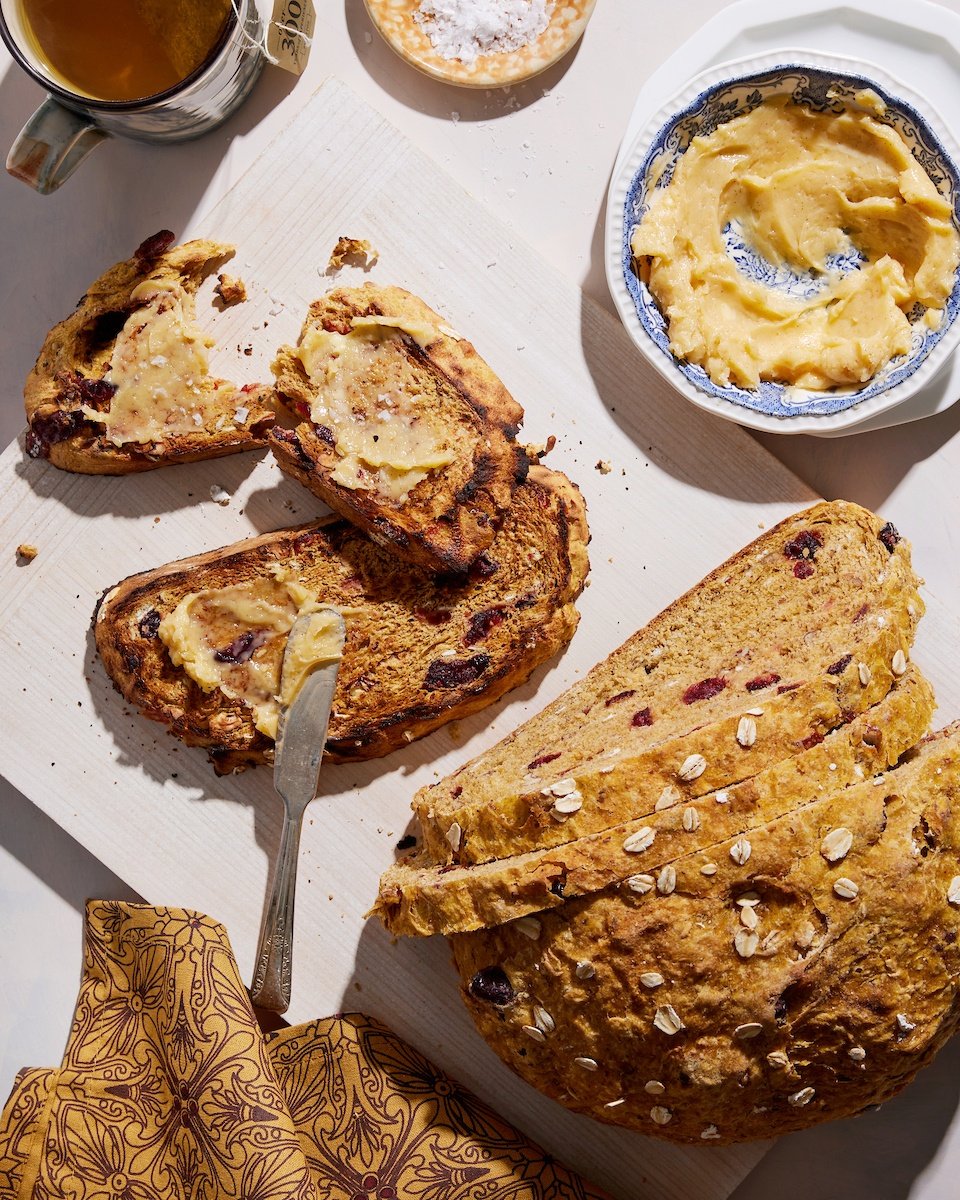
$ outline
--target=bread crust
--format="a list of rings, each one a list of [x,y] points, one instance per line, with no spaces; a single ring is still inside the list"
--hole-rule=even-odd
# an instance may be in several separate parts
[[[826,501],[786,519],[732,557],[656,617],[558,699],[507,738],[436,785],[421,790],[413,799],[426,851],[439,863],[477,864],[565,841],[624,821],[635,813],[638,784],[652,802],[668,784],[690,798],[734,783],[799,750],[882,699],[895,679],[894,661],[899,652],[904,666],[923,608],[907,545],[891,526],[858,505]],[[554,783],[571,778],[585,801],[562,825],[551,816]],[[755,740],[744,746],[739,739],[740,722],[756,707]],[[682,779],[680,770],[690,755],[703,758],[701,773]],[[454,823],[462,830],[454,852],[448,834]],[[795,596],[805,607],[795,615],[787,606]],[[812,537],[814,565],[801,551]],[[722,684],[703,699],[695,689]]]
[[[456,450],[456,461],[432,471],[401,501],[394,501],[371,489],[346,487],[332,476],[341,460],[332,433],[304,419],[317,393],[293,347],[281,347],[274,365],[278,395],[300,421],[294,430],[274,429],[269,441],[281,468],[380,543],[408,561],[438,572],[465,571],[490,544],[517,487],[522,484],[528,469],[528,456],[515,440],[524,412],[469,341],[459,336],[423,301],[401,288],[368,283],[356,288],[339,288],[311,304],[300,340],[314,327],[348,334],[352,317],[372,315],[401,319],[412,325],[430,325],[437,334],[425,347],[406,334],[400,335],[408,367],[423,387],[418,404],[429,404],[431,416],[441,423]]]
[[[130,297],[133,290],[147,279],[180,284],[188,295],[194,295],[206,273],[233,253],[232,246],[204,239],[162,249],[173,236],[164,231],[143,243],[130,259],[115,264],[90,285],[73,313],[50,330],[23,388],[28,425],[27,450],[32,457],[45,457],[58,468],[78,473],[118,475],[139,472],[170,464],[218,457],[266,445],[266,430],[274,423],[275,393],[270,386],[254,385],[239,388],[219,380],[207,380],[208,390],[219,389],[218,402],[248,409],[246,422],[225,421],[221,429],[201,427],[194,432],[174,434],[160,442],[115,446],[103,436],[103,428],[83,415],[80,405],[89,401],[89,384],[98,385],[109,368],[113,346],[125,320],[140,305]]]
[[[822,742],[780,761],[740,784],[683,803],[679,791],[668,793],[667,802],[645,811],[639,804],[632,819],[610,829],[555,846],[473,867],[437,867],[426,852],[401,861],[383,875],[374,911],[392,934],[421,936],[466,932],[496,925],[563,904],[641,874],[652,875],[681,856],[713,847],[722,839],[777,818],[824,789],[836,790],[856,783],[894,765],[925,734],[936,706],[931,686],[913,666],[879,703],[861,716],[831,732]],[[629,838],[641,836],[642,831],[652,831],[654,838],[643,852],[624,849]]]
[[[804,806],[749,833],[750,854],[734,853],[737,838],[677,861],[669,886],[639,896],[626,889],[608,890],[524,921],[454,937],[453,944],[468,1007],[483,1035],[502,1058],[529,1083],[576,1111],[674,1141],[721,1143],[768,1137],[860,1111],[896,1095],[954,1031],[960,1018],[960,907],[956,899],[960,869],[960,726],[954,725],[926,740],[902,765],[889,773]],[[827,834],[850,840],[840,857],[829,857]],[[757,924],[747,927],[739,900],[751,900]],[[702,873],[707,860],[719,865],[715,875]]]
[[[269,574],[273,565],[296,565],[297,576],[323,600],[349,610],[346,639],[325,754],[333,762],[359,761],[383,755],[450,721],[478,711],[518,684],[569,641],[579,621],[575,606],[588,570],[586,510],[578,489],[562,474],[537,467],[519,492],[499,536],[482,562],[467,576],[436,578],[400,562],[344,520],[334,519],[271,533],[133,576],[104,593],[95,618],[96,644],[105,668],[124,698],[190,745],[205,746],[218,773],[272,761],[273,742],[255,728],[251,709],[217,690],[205,694],[181,669],[174,667],[155,629],[187,593]],[[540,547],[540,559],[530,557],[530,544]]]

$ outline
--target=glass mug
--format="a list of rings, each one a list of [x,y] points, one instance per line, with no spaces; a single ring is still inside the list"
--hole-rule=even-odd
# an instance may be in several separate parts
[[[99,99],[58,73],[41,47],[39,30],[32,29],[25,11],[32,7],[42,11],[44,4],[17,0],[0,0],[0,33],[16,63],[49,92],[46,99],[22,128],[7,158],[6,170],[44,195],[57,189],[100,141],[112,134],[148,141],[173,142],[193,138],[219,125],[238,107],[253,87],[265,60],[260,48],[261,24],[255,0],[227,0],[223,25],[202,61],[177,82],[140,99]],[[176,37],[174,4],[165,8],[166,38]],[[189,16],[190,0],[180,3],[181,16]],[[70,33],[64,31],[63,46],[71,47]],[[209,5],[212,0],[193,0],[197,5]],[[76,0],[71,0],[78,10],[84,7]],[[184,25],[187,41],[191,31]]]

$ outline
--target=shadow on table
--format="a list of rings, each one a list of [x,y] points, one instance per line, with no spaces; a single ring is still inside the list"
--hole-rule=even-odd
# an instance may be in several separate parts
[[[954,1038],[904,1092],[875,1112],[850,1120],[835,1122],[783,1138],[736,1191],[730,1200],[808,1200],[812,1197],[846,1197],[850,1200],[908,1200],[919,1177],[937,1156],[951,1123],[955,1120],[960,1099],[960,1038]]]
[[[96,896],[122,900],[139,901],[140,897],[55,822],[6,781],[0,780],[2,799],[0,806],[0,843],[34,875],[78,912],[83,912],[92,885]]]
[[[580,42],[554,65],[526,82],[502,88],[472,88],[445,83],[427,76],[401,59],[376,30],[361,0],[344,0],[348,33],[359,60],[371,76],[392,97],[409,108],[434,117],[450,119],[453,112],[464,122],[488,121],[527,107],[557,86],[579,52]]]

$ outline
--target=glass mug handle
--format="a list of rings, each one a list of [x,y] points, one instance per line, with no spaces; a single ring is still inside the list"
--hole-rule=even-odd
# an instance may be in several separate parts
[[[65,108],[49,96],[27,121],[13,145],[6,160],[7,171],[42,194],[48,194],[58,189],[96,145],[109,135],[85,115]]]

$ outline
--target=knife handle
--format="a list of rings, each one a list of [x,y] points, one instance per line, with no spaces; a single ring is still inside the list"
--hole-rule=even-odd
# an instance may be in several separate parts
[[[300,832],[302,816],[294,820],[285,813],[282,829],[271,896],[261,928],[251,995],[254,1006],[278,1013],[284,1013],[289,1006],[291,989],[295,888]]]

